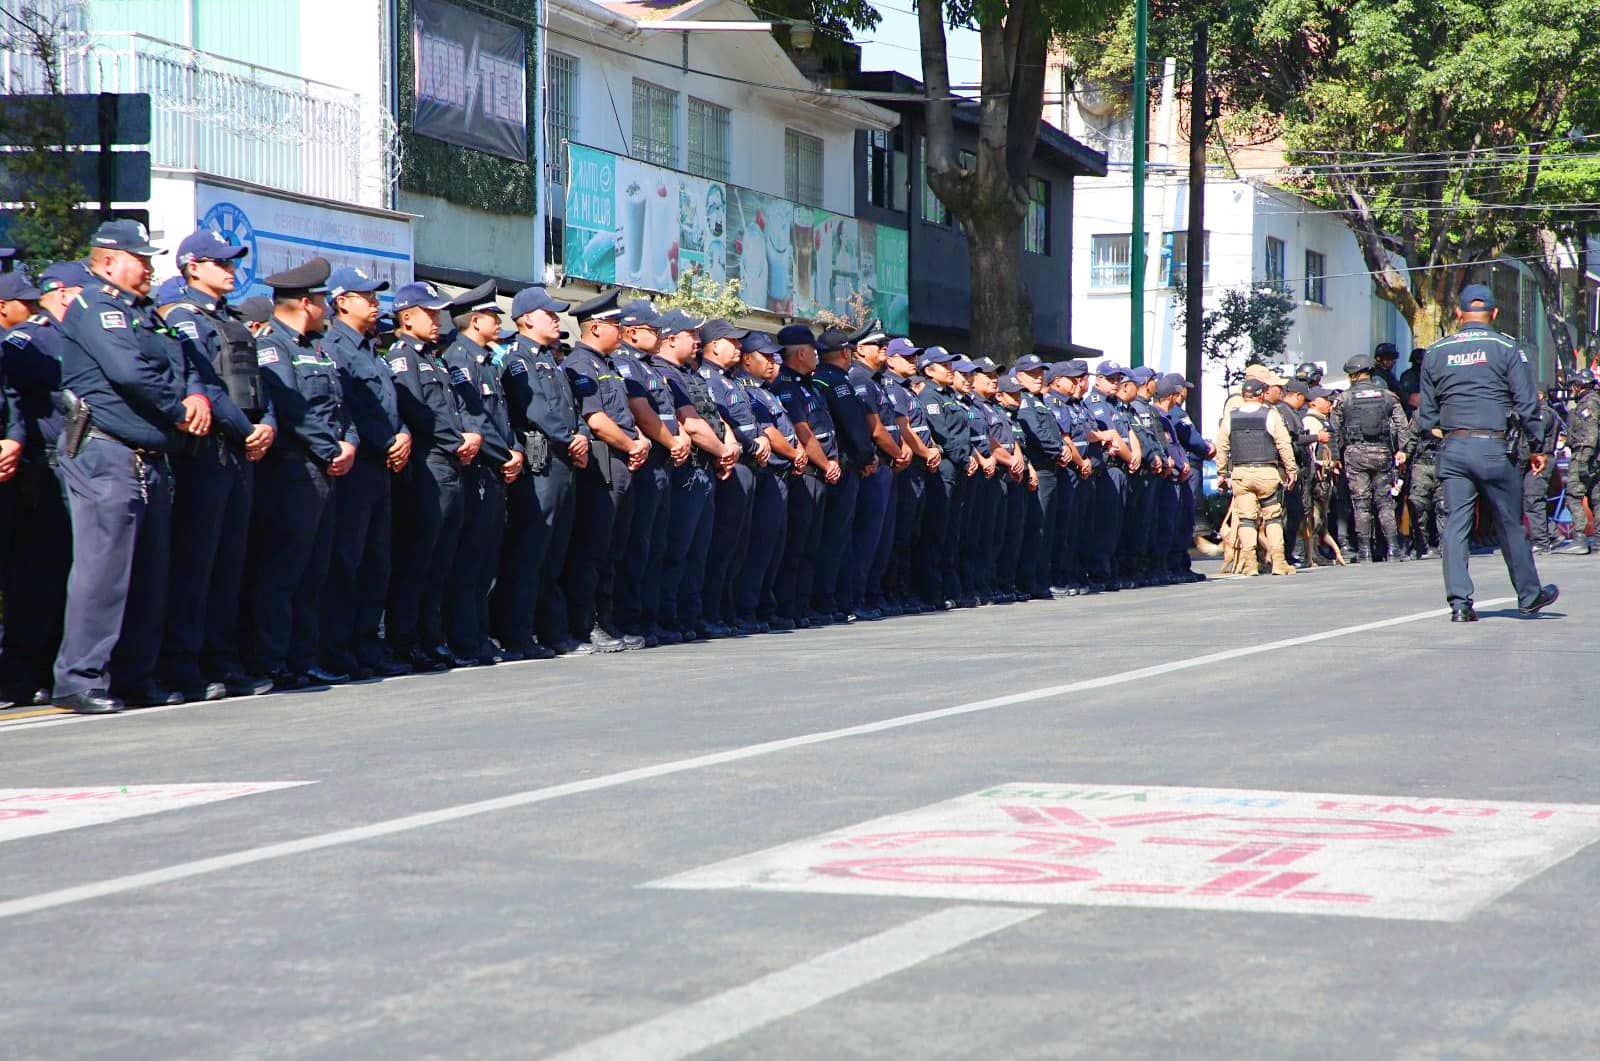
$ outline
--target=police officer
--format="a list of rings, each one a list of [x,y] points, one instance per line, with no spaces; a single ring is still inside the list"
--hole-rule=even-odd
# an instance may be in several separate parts
[[[1289,433],[1277,410],[1265,402],[1266,383],[1258,378],[1246,378],[1241,385],[1241,399],[1221,421],[1216,446],[1220,488],[1232,487],[1234,514],[1239,523],[1239,554],[1242,574],[1258,575],[1257,555],[1258,531],[1264,530],[1273,575],[1294,575],[1294,569],[1286,560],[1283,519],[1283,490],[1293,486],[1298,470]]]
[[[1019,589],[1034,599],[1050,599],[1060,511],[1058,496],[1065,470],[1064,457],[1068,440],[1060,424],[1044,399],[1046,365],[1037,355],[1029,354],[1017,359],[1010,374],[1019,388],[1016,417],[1023,454],[1036,472],[1037,486],[1024,501],[1028,509],[1028,531],[1022,546],[1019,570]]]
[[[677,404],[652,359],[662,340],[658,328],[660,315],[648,300],[638,299],[623,306],[620,321],[623,339],[612,359],[627,390],[629,406],[640,434],[653,442],[647,461],[633,476],[630,491],[631,520],[628,547],[618,563],[622,576],[616,582],[615,609],[617,631],[650,648],[662,642],[658,624],[663,560],[671,521],[671,468],[683,465],[691,456],[693,446],[678,419]],[[681,635],[669,634],[666,643],[681,643]]]
[[[1555,414],[1548,401],[1548,392],[1539,391],[1537,412],[1538,428],[1531,424],[1523,431],[1517,459],[1525,469],[1523,480],[1523,509],[1529,532],[1531,546],[1535,554],[1549,553],[1554,536],[1551,528],[1549,494],[1555,468],[1554,461],[1532,462],[1530,458],[1537,451],[1548,458],[1553,452],[1559,431]]]
[[[565,601],[559,583],[571,536],[576,501],[574,473],[587,467],[591,455],[588,429],[579,419],[577,398],[555,355],[561,332],[559,315],[571,306],[550,296],[542,285],[521,289],[513,299],[511,315],[518,332],[506,356],[502,381],[510,408],[513,431],[521,438],[527,459],[526,471],[507,494],[510,514],[494,601],[494,629],[502,647],[539,659],[554,652],[551,646],[565,640]]]
[[[258,469],[253,537],[257,544],[249,573],[251,612],[251,670],[269,678],[279,692],[329,682],[336,676],[319,667],[324,589],[332,554],[336,516],[335,485],[355,464],[359,435],[345,405],[337,362],[317,344],[327,316],[326,287],[331,271],[327,260],[317,258],[263,280],[273,291],[273,320],[257,341],[257,360],[264,389],[278,420],[279,435]]]
[[[1189,581],[1185,574],[1183,565],[1192,536],[1192,481],[1197,460],[1179,433],[1178,422],[1184,391],[1182,378],[1169,375],[1158,377],[1154,384],[1153,403],[1159,414],[1166,439],[1169,470],[1157,488],[1157,520],[1160,527],[1153,550],[1156,567],[1155,580],[1158,584],[1176,584]],[[1184,496],[1190,497],[1189,522],[1185,521]],[[1205,460],[1203,447],[1198,460]]]
[[[1165,432],[1153,403],[1156,373],[1146,365],[1131,370],[1119,390],[1119,398],[1130,414],[1130,426],[1140,442],[1141,459],[1137,471],[1130,476],[1129,504],[1126,510],[1124,538],[1129,578],[1138,586],[1149,584],[1154,574],[1153,551],[1158,529],[1157,509],[1160,486],[1167,474]]]
[[[0,666],[0,697],[21,704],[48,703],[52,681],[51,669],[60,642],[71,553],[71,524],[61,483],[56,473],[57,447],[62,431],[61,361],[64,341],[60,324],[80,292],[97,282],[79,262],[57,262],[44,270],[37,283],[39,312],[18,323],[0,342],[5,390],[16,398],[6,425],[6,439],[0,442],[0,483],[11,478],[6,458],[10,443],[22,437],[21,462],[15,473],[9,538],[3,545],[4,596],[27,620],[6,623]]]
[[[1419,431],[1414,417],[1409,423],[1402,445],[1410,472],[1410,483],[1407,495],[1415,554],[1420,558],[1436,558],[1440,555],[1438,545],[1445,515],[1443,490],[1438,471],[1438,458],[1443,441],[1430,432]]]
[[[1375,364],[1373,375],[1374,381],[1382,385],[1399,399],[1400,386],[1394,370],[1398,360],[1398,350],[1394,343],[1385,342],[1377,345],[1374,351],[1373,357]]]
[[[741,568],[749,537],[756,471],[770,459],[771,446],[758,424],[749,390],[738,383],[736,377],[742,366],[744,343],[751,333],[721,319],[713,319],[700,328],[702,364],[699,370],[726,430],[731,428],[741,447],[740,460],[715,483],[703,595],[704,629],[711,637],[733,636],[739,632],[733,592],[734,574]]]
[[[1406,419],[1393,393],[1373,377],[1374,360],[1358,354],[1344,363],[1351,382],[1348,390],[1334,406],[1330,426],[1349,485],[1351,501],[1354,508],[1359,560],[1364,563],[1376,558],[1373,511],[1376,506],[1378,524],[1389,547],[1391,560],[1398,563],[1406,559],[1396,526],[1394,495],[1390,491],[1394,466],[1406,462],[1400,444],[1406,428]]]
[[[818,361],[816,338],[804,325],[788,325],[778,333],[777,341],[782,349],[782,366],[770,387],[786,411],[808,460],[799,478],[791,480],[788,497],[788,535],[775,587],[776,614],[804,629],[831,620],[809,610],[818,553],[822,540],[826,487],[838,484],[843,475],[834,424],[827,402],[810,383]]]
[[[1300,380],[1289,380],[1281,389],[1281,398],[1273,403],[1289,430],[1298,465],[1302,470],[1294,488],[1286,491],[1285,501],[1287,554],[1291,562],[1300,567],[1308,566],[1308,560],[1297,555],[1312,477],[1305,470],[1311,468],[1311,447],[1314,440],[1301,413],[1309,401],[1310,387]]]
[[[863,476],[859,489],[846,571],[849,590],[844,606],[860,620],[873,621],[883,618],[881,581],[888,562],[887,545],[892,545],[895,529],[894,483],[896,475],[909,465],[912,451],[902,440],[898,416],[882,381],[887,370],[887,336],[878,320],[872,320],[848,337],[854,359],[847,373],[856,398],[862,408],[868,433],[876,449],[877,468]]]
[[[396,661],[418,672],[434,672],[450,666],[451,656],[434,650],[445,643],[442,613],[461,533],[463,514],[462,467],[476,458],[483,437],[466,429],[440,350],[440,312],[451,306],[451,299],[426,282],[413,282],[396,290],[393,306],[398,329],[385,357],[395,384],[398,414],[413,439],[413,459],[395,481],[393,499],[393,541],[394,575],[391,579],[385,627],[386,644]]]
[[[1094,425],[1089,435],[1106,446],[1106,469],[1096,480],[1093,508],[1092,554],[1091,577],[1108,590],[1115,591],[1129,585],[1117,565],[1117,555],[1122,538],[1130,472],[1136,470],[1139,461],[1138,440],[1131,430],[1131,415],[1116,398],[1127,371],[1114,361],[1106,360],[1097,365],[1093,387],[1084,398],[1084,406]]]
[[[1596,387],[1596,376],[1591,372],[1584,372],[1570,378],[1574,396],[1569,408],[1567,424],[1567,438],[1571,453],[1567,482],[1566,504],[1572,519],[1572,536],[1551,551],[1565,555],[1589,555],[1592,550],[1586,533],[1590,515],[1600,516],[1600,467],[1596,464],[1597,451],[1600,447],[1600,391]]]
[[[1024,520],[1023,493],[1027,492],[1027,462],[1023,456],[1007,401],[1016,406],[1020,385],[1010,384],[1018,388],[1009,400],[1001,395],[1002,373],[992,359],[982,358],[977,361],[973,384],[975,402],[986,419],[992,454],[997,464],[989,522],[990,539],[982,553],[981,591],[992,604],[1009,604],[1017,600],[1015,591]]]
[[[500,548],[506,526],[506,491],[521,475],[525,459],[520,439],[513,433],[499,367],[494,364],[493,342],[500,333],[501,309],[492,294],[468,307],[465,323],[443,356],[465,429],[481,436],[482,442],[474,460],[463,468],[462,484],[463,504],[462,529],[445,604],[445,625],[450,648],[459,666],[464,660],[487,666],[501,660],[515,661],[525,658],[512,647],[496,650],[489,637],[489,595],[499,564]]]
[[[177,256],[182,282],[164,319],[180,335],[191,373],[201,380],[214,417],[212,434],[187,442],[172,458],[176,484],[173,548],[184,564],[175,565],[168,592],[161,670],[164,683],[192,701],[259,694],[271,689],[271,682],[244,674],[240,648],[241,595],[244,583],[256,464],[272,448],[277,423],[259,378],[255,338],[225,301],[235,286],[235,266],[248,249],[230,243],[214,230],[204,227],[182,240]]]
[[[613,626],[613,565],[627,545],[630,526],[629,490],[633,475],[647,461],[652,443],[638,431],[626,388],[611,356],[622,343],[621,310],[616,289],[573,307],[572,314],[580,326],[580,338],[562,364],[580,401],[579,412],[592,434],[592,457],[586,468],[577,470],[577,505],[564,590],[570,612],[568,639],[549,647],[561,654],[586,654],[644,647],[643,637],[618,638],[606,628]]]
[[[1052,596],[1074,596],[1098,592],[1104,587],[1092,575],[1097,481],[1105,475],[1106,447],[1096,436],[1097,426],[1083,399],[1089,388],[1087,363],[1080,358],[1049,364],[1043,376],[1046,388],[1043,400],[1062,431],[1064,451],[1069,454],[1057,483],[1055,539],[1045,543],[1044,565]]]
[[[910,381],[916,376],[919,350],[908,338],[894,338],[886,346],[887,370],[882,377],[884,388],[900,426],[900,438],[911,450],[912,460],[898,475],[895,484],[894,536],[889,545],[889,560],[885,577],[889,586],[883,610],[890,615],[921,612],[922,606],[918,594],[914,565],[922,531],[927,480],[942,461],[942,453],[933,440],[926,409],[912,389]]]
[[[1492,512],[1522,614],[1534,614],[1558,598],[1557,586],[1541,584],[1523,528],[1519,503],[1519,469],[1507,452],[1507,426],[1534,422],[1537,403],[1526,353],[1492,326],[1498,314],[1493,292],[1486,285],[1472,284],[1462,288],[1456,313],[1459,331],[1430,345],[1422,366],[1418,430],[1442,433],[1444,441],[1438,464],[1448,510],[1442,539],[1446,590],[1454,622],[1476,622],[1468,564],[1475,504],[1481,493]],[[1536,452],[1531,461],[1543,464],[1546,455]]]
[[[828,485],[821,549],[818,554],[812,597],[813,611],[823,619],[834,622],[847,621],[852,566],[849,562],[861,483],[878,469],[877,451],[867,419],[868,409],[858,396],[848,375],[852,348],[850,336],[841,329],[826,329],[816,340],[820,362],[810,381],[813,388],[826,403],[837,431],[840,464],[843,472],[838,482]]]
[[[1173,424],[1175,438],[1190,460],[1191,476],[1180,493],[1176,547],[1171,564],[1183,582],[1204,581],[1206,576],[1193,570],[1189,550],[1194,540],[1198,491],[1201,486],[1202,473],[1205,461],[1215,455],[1215,446],[1206,439],[1189,416],[1183,404],[1194,385],[1179,374],[1174,373],[1164,377],[1164,381],[1178,389],[1174,400],[1168,408]]]
[[[356,268],[335,269],[327,284],[334,315],[318,346],[338,366],[345,405],[360,437],[357,460],[335,493],[335,537],[324,600],[322,662],[329,681],[370,678],[375,674],[404,673],[406,668],[386,657],[378,634],[388,594],[392,539],[391,478],[408,466],[413,437],[400,420],[394,381],[388,365],[379,358],[375,343],[379,311],[378,293],[388,289],[389,284]]]
[[[766,385],[777,379],[781,348],[773,337],[763,332],[750,332],[741,343],[741,370],[737,380],[750,400],[752,413],[770,452],[765,462],[757,462],[754,475],[747,546],[732,588],[739,632],[749,634],[795,629],[793,619],[776,614],[773,592],[788,536],[788,499],[792,481],[802,477],[809,460],[783,404]]]
[[[972,427],[967,411],[956,390],[955,357],[941,346],[925,348],[917,363],[929,382],[918,397],[927,417],[933,441],[943,455],[936,469],[930,467],[926,485],[924,524],[916,560],[919,589],[925,606],[937,610],[948,610],[961,595],[960,577],[955,555],[960,539],[966,485],[980,463],[972,446]]]
[[[181,351],[147,299],[151,284],[151,256],[162,252],[150,244],[145,226],[133,220],[102,223],[91,239],[90,268],[99,282],[81,292],[63,319],[62,384],[77,400],[64,429],[59,466],[69,503],[74,542],[64,634],[54,669],[53,703],[83,713],[111,713],[130,705],[176,703],[182,698],[155,683],[168,576],[172,482],[168,456],[183,435],[203,438],[211,429],[210,406],[197,383],[187,378]]]

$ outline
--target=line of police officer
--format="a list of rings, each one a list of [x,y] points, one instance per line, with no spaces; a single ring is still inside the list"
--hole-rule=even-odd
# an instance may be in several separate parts
[[[274,297],[245,319],[228,302],[241,249],[203,228],[178,246],[179,276],[150,298],[153,245],[137,222],[108,222],[95,233],[87,262],[52,265],[36,289],[18,272],[0,277],[0,306],[28,309],[3,339],[6,401],[0,472],[6,487],[4,692],[12,700],[56,703],[87,714],[559,654],[590,654],[903,614],[1190,581],[1196,469],[1212,450],[1182,410],[1187,381],[1139,369],[1022,357],[1008,370],[885,335],[875,322],[852,335],[791,325],[773,336],[605,294],[573,307],[535,285],[516,293],[507,326],[490,284],[453,300],[420,282],[394,292],[392,331],[379,323],[380,280],[317,259],[265,279]],[[582,332],[569,350],[559,315],[571,312]]]

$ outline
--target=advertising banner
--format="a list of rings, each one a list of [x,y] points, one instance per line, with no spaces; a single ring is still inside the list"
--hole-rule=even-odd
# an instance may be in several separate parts
[[[566,196],[565,261],[569,276],[657,292],[675,291],[679,276],[697,266],[718,282],[738,279],[743,299],[752,307],[787,316],[809,318],[824,310],[847,315],[854,300],[871,305],[888,331],[905,333],[909,326],[907,233],[736,186],[712,181],[571,143]]]
[[[522,29],[475,14],[441,0],[413,0],[414,109],[412,130],[417,134],[521,161],[527,161],[526,35]]]

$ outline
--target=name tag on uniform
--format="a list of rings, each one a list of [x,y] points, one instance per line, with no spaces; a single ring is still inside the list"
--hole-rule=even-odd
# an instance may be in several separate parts
[[[278,352],[270,348],[258,350],[257,359],[258,366],[263,366],[279,363],[279,357]]]
[[[924,406],[928,413],[938,413],[942,410],[940,404],[936,403],[929,403]]]
[[[127,323],[125,317],[121,312],[115,311],[105,311],[100,314],[100,319],[102,327],[106,329],[110,329],[127,328]]]
[[[1488,363],[1488,353],[1481,351],[1461,353],[1451,353],[1447,355],[1446,362],[1447,367],[1465,367]],[[1523,359],[1525,362],[1527,356],[1523,355]]]

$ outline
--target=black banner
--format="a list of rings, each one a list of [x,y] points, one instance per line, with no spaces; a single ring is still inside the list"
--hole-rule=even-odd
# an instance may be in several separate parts
[[[414,110],[412,131],[417,134],[521,161],[527,161],[526,36],[523,30],[470,12],[441,0],[413,0]]]

